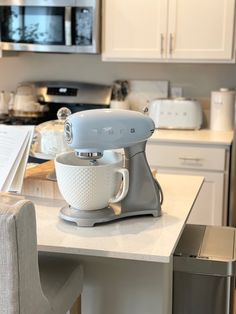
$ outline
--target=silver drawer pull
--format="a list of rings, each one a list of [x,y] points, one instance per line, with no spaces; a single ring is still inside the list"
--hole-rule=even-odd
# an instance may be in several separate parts
[[[189,162],[194,162],[198,163],[204,159],[193,157],[180,157],[178,158],[182,161]]]

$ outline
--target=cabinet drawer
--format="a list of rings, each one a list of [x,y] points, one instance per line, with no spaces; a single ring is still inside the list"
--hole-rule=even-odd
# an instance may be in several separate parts
[[[153,167],[157,166],[161,167],[165,167],[189,169],[199,169],[216,170],[220,171],[225,169],[225,149],[221,148],[210,147],[197,147],[181,145],[173,145],[147,143],[147,157],[149,164]]]

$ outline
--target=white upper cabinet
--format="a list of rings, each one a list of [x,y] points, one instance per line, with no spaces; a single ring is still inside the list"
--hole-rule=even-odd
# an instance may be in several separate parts
[[[106,0],[103,7],[104,11],[103,37],[104,41],[104,58],[145,59],[152,59],[161,58],[164,52],[164,37],[167,30],[166,28],[167,10],[167,0],[147,0],[143,1],[131,0]]]
[[[213,62],[228,61],[232,61],[234,56],[233,49],[235,0],[147,0],[143,1],[131,0],[103,0],[103,49],[102,56],[103,60],[124,61],[157,61],[162,62],[177,61],[208,61]]]
[[[228,60],[232,59],[233,53],[234,17],[234,12],[235,0],[169,0],[169,16],[168,29],[169,39],[167,57],[172,59],[191,59]]]

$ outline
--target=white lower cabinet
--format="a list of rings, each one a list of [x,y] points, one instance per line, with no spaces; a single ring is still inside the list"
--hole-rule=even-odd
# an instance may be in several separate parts
[[[227,225],[228,193],[229,161],[229,148],[224,146],[218,147],[206,145],[180,144],[161,143],[151,142],[147,144],[147,158],[151,168],[157,169],[157,173],[167,173],[189,175],[196,175],[204,177],[204,183],[195,202],[194,206],[188,220],[188,223],[208,225]]]

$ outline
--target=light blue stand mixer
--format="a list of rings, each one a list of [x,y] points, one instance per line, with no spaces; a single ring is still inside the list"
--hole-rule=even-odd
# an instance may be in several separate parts
[[[91,166],[96,166],[96,160],[103,156],[103,151],[113,149],[124,148],[125,154],[125,166],[129,172],[129,189],[127,195],[121,202],[114,204],[120,208],[119,214],[117,214],[113,205],[95,210],[83,210],[71,207],[70,205],[62,208],[60,212],[60,217],[68,221],[76,222],[78,226],[93,226],[98,223],[102,223],[118,219],[132,216],[145,215],[161,216],[161,205],[163,198],[161,187],[157,181],[153,176],[147,161],[145,151],[146,141],[152,134],[155,128],[153,120],[147,116],[139,112],[125,110],[99,109],[94,109],[75,113],[69,116],[65,123],[65,138],[69,146],[74,150],[77,157],[91,160]]]

